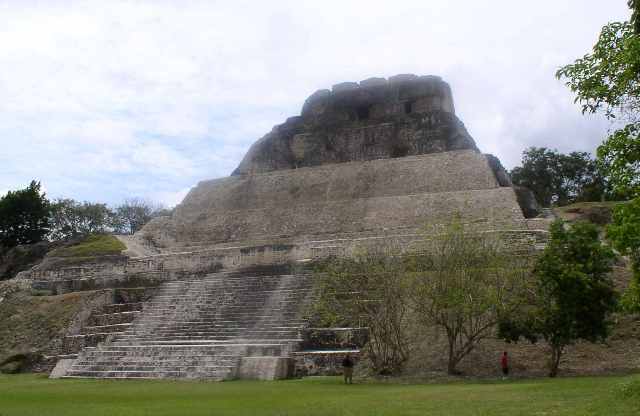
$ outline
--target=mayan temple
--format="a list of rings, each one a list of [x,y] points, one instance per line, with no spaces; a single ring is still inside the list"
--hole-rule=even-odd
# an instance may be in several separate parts
[[[93,310],[85,325],[62,341],[55,375],[67,377],[232,379],[237,378],[281,379],[309,370],[309,363],[320,362],[333,353],[359,348],[356,339],[324,351],[309,343],[306,314],[313,295],[313,276],[306,266],[328,255],[348,256],[357,247],[383,243],[403,247],[421,238],[425,224],[446,224],[454,214],[480,231],[499,231],[524,247],[536,247],[542,232],[530,194],[513,186],[497,158],[482,153],[456,115],[450,86],[437,76],[400,75],[339,84],[328,90],[317,91],[306,100],[299,116],[291,117],[256,142],[230,176],[198,183],[169,217],[156,218],[126,242],[129,249],[124,255],[72,267],[58,268],[37,267],[21,276],[32,280],[33,286],[61,293],[77,290],[112,289],[112,296]]]

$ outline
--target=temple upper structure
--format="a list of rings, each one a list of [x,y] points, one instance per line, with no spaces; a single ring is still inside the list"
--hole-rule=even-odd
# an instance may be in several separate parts
[[[254,144],[232,175],[241,175],[334,163],[392,158],[456,150],[469,149],[477,150],[474,140],[467,132],[462,122],[456,117],[451,90],[448,84],[436,76],[397,75],[388,79],[381,78],[370,78],[359,83],[349,82],[334,85],[332,90],[318,90],[306,100],[300,116],[291,117]]]

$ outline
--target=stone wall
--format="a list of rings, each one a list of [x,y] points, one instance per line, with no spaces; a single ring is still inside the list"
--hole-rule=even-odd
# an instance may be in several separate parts
[[[279,238],[329,238],[334,235],[348,233],[376,234],[386,230],[415,228],[427,223],[447,221],[456,212],[470,221],[509,222],[511,228],[516,227],[523,217],[512,187],[501,187],[485,156],[473,150],[466,150],[385,160],[328,165],[247,176],[238,176],[203,182],[193,189],[176,209],[172,219],[163,219],[161,224],[153,224],[143,230],[139,236],[164,248],[184,244],[208,245],[232,242],[272,241]],[[168,241],[167,229],[171,230],[174,241]]]
[[[300,350],[314,351],[357,350],[364,346],[368,340],[368,328],[358,327],[360,328],[304,328],[301,332]]]
[[[58,294],[62,293],[110,288],[156,287],[166,282],[201,276],[223,270],[240,272],[260,266],[271,267],[299,262],[313,261],[330,256],[348,256],[360,249],[386,247],[399,252],[416,246],[429,237],[429,233],[420,229],[410,228],[404,233],[390,233],[372,236],[350,236],[346,238],[336,238],[301,241],[294,244],[274,243],[270,244],[207,248],[190,252],[170,253],[130,259],[118,269],[92,269],[88,267],[75,267],[69,270],[61,269],[34,272],[33,276],[26,273],[20,274],[24,281],[31,282],[33,288],[51,291]],[[547,231],[540,229],[509,228],[510,224],[506,223],[480,221],[468,224],[470,230],[499,234],[514,253],[527,253],[543,246],[547,236]]]
[[[360,350],[348,350],[318,351],[304,351],[294,352],[292,355],[295,361],[295,374],[298,377],[313,376],[334,376],[343,374],[342,361],[348,353],[356,365],[360,357]]]
[[[484,222],[491,228],[492,223],[503,223],[512,228],[523,228],[523,218],[512,188],[496,188],[473,191],[461,191],[432,194],[418,194],[331,201],[316,203],[304,203],[276,208],[262,208],[232,211],[208,211],[188,222],[184,217],[178,219],[178,235],[181,240],[212,244],[231,240],[246,241],[268,238],[313,236],[317,238],[326,238],[339,233],[355,233],[418,228],[427,224],[449,222],[454,215],[459,215],[464,222]]]

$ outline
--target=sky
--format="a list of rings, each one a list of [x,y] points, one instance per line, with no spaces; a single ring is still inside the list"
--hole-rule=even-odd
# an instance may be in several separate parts
[[[198,181],[230,175],[252,143],[290,116],[299,114],[303,102],[313,91],[341,82],[406,73],[439,75],[451,85],[457,113],[482,152],[497,155],[508,169],[518,164],[523,150],[531,145],[555,148],[562,152],[595,150],[611,126],[600,116],[583,116],[570,91],[554,77],[556,69],[589,52],[604,23],[629,19],[625,0],[529,0],[307,1],[143,1],[64,1],[0,0],[0,195],[26,186],[33,178],[41,182],[49,198],[64,198],[116,204],[134,196],[174,207]]]

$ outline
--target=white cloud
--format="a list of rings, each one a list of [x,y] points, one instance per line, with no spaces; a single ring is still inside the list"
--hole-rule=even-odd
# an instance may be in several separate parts
[[[588,52],[601,26],[608,21],[624,19],[629,15],[624,3],[578,0],[525,2],[506,0],[487,2],[400,1],[392,2],[351,1],[277,2],[145,1],[0,1],[0,189],[14,189],[36,178],[44,182],[51,195],[118,202],[129,196],[158,198],[170,205],[198,180],[228,175],[251,143],[289,116],[297,114],[305,98],[316,89],[340,82],[409,72],[440,75],[452,85],[458,113],[482,150],[497,154],[508,167],[518,162],[522,148],[532,145],[552,146],[564,150],[592,150],[607,130],[602,120],[582,118],[566,88],[552,76],[556,68]]]

